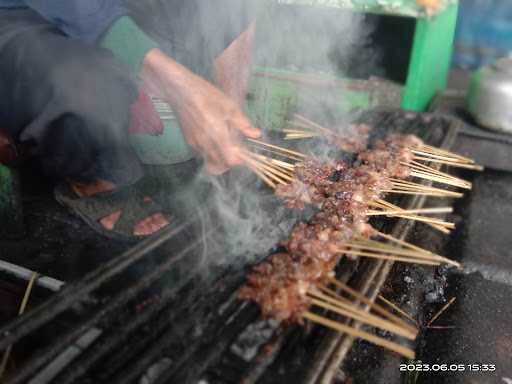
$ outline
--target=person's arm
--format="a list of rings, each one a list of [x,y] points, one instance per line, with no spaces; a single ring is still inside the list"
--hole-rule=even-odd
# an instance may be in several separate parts
[[[174,108],[179,118],[181,127],[187,141],[190,145],[203,155],[206,161],[207,169],[210,173],[218,174],[224,172],[230,167],[243,162],[240,152],[241,141],[244,136],[255,138],[260,136],[260,130],[253,127],[237,103],[212,84],[188,70],[158,49],[151,49],[145,57],[140,72],[140,76],[146,89],[151,93],[164,99]]]
[[[182,130],[189,144],[193,147],[205,158],[208,170],[212,173],[222,173],[231,166],[243,163],[239,152],[242,136],[256,137],[260,136],[260,131],[253,127],[238,105],[211,83],[191,72],[158,49],[156,44],[140,30],[134,22],[127,16],[121,0],[24,0],[26,4],[49,20],[69,36],[91,43],[97,43],[109,49],[132,69],[133,73],[141,78],[143,85],[151,94],[159,96],[167,101],[177,112]]]

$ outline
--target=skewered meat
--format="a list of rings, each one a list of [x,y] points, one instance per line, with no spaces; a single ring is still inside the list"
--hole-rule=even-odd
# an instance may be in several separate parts
[[[376,141],[374,145],[374,149],[363,151],[358,155],[358,160],[372,168],[378,172],[387,174],[391,177],[400,178],[407,178],[410,174],[410,170],[407,165],[414,159],[414,153],[410,150],[419,147],[424,144],[420,139],[413,135],[398,135],[394,134],[387,137],[383,140]]]
[[[239,297],[243,299],[249,299],[258,303],[264,317],[271,317],[279,321],[301,322],[300,313],[308,309],[309,303],[306,293],[310,284],[309,280],[303,276],[301,264],[295,262],[290,255],[282,253],[271,255],[269,260],[255,267],[251,274],[248,276],[247,283],[239,292]]]
[[[295,180],[287,185],[279,185],[276,189],[276,194],[284,199],[286,205],[290,208],[294,208],[303,209],[305,204],[315,205],[320,208],[325,197],[325,190],[337,180],[332,178],[333,175],[342,174],[343,170],[348,168],[345,162],[339,161],[331,163],[321,163],[318,161],[309,160],[295,167]]]
[[[337,135],[334,140],[335,145],[340,149],[346,152],[351,153],[357,153],[366,149],[368,145],[369,133],[371,131],[371,127],[369,125],[362,123],[357,124],[350,124],[350,132],[342,137]]]
[[[287,240],[282,243],[289,253],[280,253],[272,255],[267,261],[255,267],[248,277],[247,284],[240,290],[240,298],[252,300],[259,304],[264,316],[287,322],[301,322],[301,314],[307,310],[310,304],[307,293],[310,287],[333,276],[333,271],[340,258],[339,248],[345,243],[355,238],[370,238],[375,231],[368,222],[366,213],[370,202],[381,197],[382,191],[393,188],[389,177],[403,178],[408,176],[409,168],[403,164],[412,161],[412,153],[409,149],[421,145],[422,141],[413,136],[392,135],[375,143],[373,150],[366,150],[359,153],[358,159],[363,165],[352,167],[341,161],[329,161],[309,160],[295,167],[295,180],[288,185],[279,186],[276,191],[277,195],[283,198],[288,207],[302,209],[306,204],[316,206],[319,210],[308,223],[299,223],[292,230]]]

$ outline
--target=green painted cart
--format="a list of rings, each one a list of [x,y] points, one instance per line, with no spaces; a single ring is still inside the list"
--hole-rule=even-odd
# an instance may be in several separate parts
[[[436,92],[445,88],[451,60],[458,6],[458,0],[437,0],[438,6],[435,10],[418,5],[421,1],[413,0],[278,0],[278,3],[341,8],[360,12],[395,15],[416,19],[416,25],[413,46],[410,58],[407,78],[402,94],[401,107],[406,110],[425,111]]]

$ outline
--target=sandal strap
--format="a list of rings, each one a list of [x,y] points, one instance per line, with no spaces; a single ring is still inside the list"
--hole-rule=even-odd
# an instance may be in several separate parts
[[[69,186],[65,185],[61,191],[61,199],[67,200],[68,204],[73,206],[77,210],[86,215],[94,221],[98,221],[107,216],[117,211],[121,210],[130,198],[132,191],[122,188],[124,189],[107,192],[103,192],[87,197],[77,197],[76,195]]]

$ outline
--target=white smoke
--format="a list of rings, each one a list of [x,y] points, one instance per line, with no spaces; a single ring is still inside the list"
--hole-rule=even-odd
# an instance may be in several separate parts
[[[341,70],[353,62],[353,56],[365,51],[371,29],[364,22],[364,17],[360,14],[321,8],[272,5],[263,14],[257,26],[258,31],[254,54],[254,64],[258,66],[287,68],[308,73],[320,73],[335,76],[343,75]],[[217,224],[224,228],[205,249],[206,265],[225,263],[232,265],[242,265],[266,254],[286,237],[294,222],[297,218],[295,213],[289,210],[247,169],[237,169],[231,175],[222,178],[200,175],[197,181],[201,183],[207,182],[211,187],[208,204],[215,214],[203,218],[206,226]],[[345,110],[340,114],[339,105],[328,105],[322,100],[317,99],[305,89],[299,98],[298,112],[302,112],[317,103],[316,109],[338,123],[337,127],[342,129],[349,119]],[[376,65],[373,59],[365,63],[368,67]],[[374,56],[365,54],[366,58]],[[331,149],[326,147],[324,153]]]

